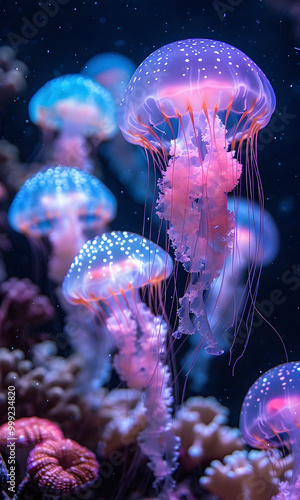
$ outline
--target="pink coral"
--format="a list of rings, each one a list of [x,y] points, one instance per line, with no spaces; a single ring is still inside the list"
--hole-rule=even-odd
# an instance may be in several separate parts
[[[65,439],[57,441],[48,440],[43,442],[36,446],[30,453],[27,460],[27,469],[32,485],[39,491],[52,494],[67,495],[73,493],[79,493],[86,489],[95,482],[98,476],[99,466],[94,454],[86,448],[69,439]]]
[[[28,418],[21,418],[14,421],[14,441],[16,447],[28,447],[33,446],[47,439],[57,440],[63,438],[63,432],[53,423],[46,419],[41,419],[37,417],[32,417]],[[0,447],[5,448],[11,435],[10,428],[11,430],[10,422],[3,424],[0,428]]]

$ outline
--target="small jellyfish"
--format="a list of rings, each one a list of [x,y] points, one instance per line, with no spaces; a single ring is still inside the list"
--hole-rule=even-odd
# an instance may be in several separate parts
[[[143,204],[146,200],[151,204],[153,196],[154,184],[154,176],[152,171],[148,169],[148,164],[145,152],[135,147],[124,139],[121,133],[118,133],[108,141],[103,142],[100,147],[100,154],[106,161],[108,167],[125,187],[135,202]],[[117,105],[119,105],[130,79],[136,68],[135,64],[129,58],[117,53],[104,53],[96,56],[89,60],[83,68],[81,73],[95,80],[110,91]]]
[[[90,138],[99,143],[114,136],[118,130],[116,119],[116,106],[109,91],[91,79],[79,74],[72,74],[59,77],[49,81],[36,92],[29,102],[29,114],[31,121],[39,126],[45,133],[54,132],[59,134],[52,146],[51,161],[63,165],[74,166],[87,171],[92,170],[86,139]]]
[[[161,300],[159,315],[154,315],[140,296],[140,290],[150,286],[153,291],[154,285],[158,292],[165,279],[172,273],[173,265],[171,257],[156,244],[137,234],[126,232],[110,232],[96,238],[86,243],[75,258],[63,282],[62,291],[66,300],[74,304],[83,304],[96,314],[114,340],[117,350],[114,359],[114,368],[127,386],[141,392],[146,411],[146,426],[137,439],[142,450],[149,460],[149,466],[153,472],[155,479],[154,486],[168,492],[173,484],[171,474],[175,470],[178,454],[179,440],[172,433],[171,407],[173,400],[170,384],[170,372],[165,362],[166,352],[166,339],[168,327],[162,316],[164,311]]]
[[[104,87],[109,90],[116,102],[119,103],[136,68],[136,65],[127,57],[118,53],[110,52],[108,53],[102,53],[93,57],[86,63],[81,71],[83,75],[93,79]]]
[[[54,168],[49,168],[45,171],[41,171],[26,181],[15,197],[9,209],[8,220],[11,227],[18,232],[22,233],[31,238],[41,238],[47,235],[52,245],[52,252],[49,263],[48,272],[49,277],[56,282],[61,283],[72,261],[85,241],[90,237],[105,229],[107,224],[116,216],[116,201],[113,195],[105,185],[95,177],[78,169],[58,166]]]
[[[291,450],[293,455],[293,473],[288,483],[282,485],[281,492],[276,498],[283,500],[293,500],[300,497],[300,483],[299,479],[300,461],[300,362],[296,361],[276,366],[259,377],[249,390],[243,402],[240,419],[240,429],[245,442],[255,448],[269,449],[273,447],[281,447],[285,446]]]
[[[226,351],[231,348],[236,337],[239,325],[239,320],[247,306],[247,299],[249,299],[249,288],[257,293],[257,269],[269,264],[275,259],[279,249],[279,235],[277,227],[270,213],[264,210],[262,219],[261,206],[256,203],[250,204],[246,198],[229,198],[227,209],[234,213],[235,223],[235,232],[233,252],[226,259],[218,277],[211,285],[209,289],[205,294],[205,305],[207,317],[212,331],[220,346]],[[207,368],[211,358],[205,350],[199,351],[197,337],[191,335],[190,340],[191,350],[187,353],[182,362],[187,368],[192,381],[193,388],[198,391],[206,382],[209,376]],[[246,316],[245,321],[251,322],[252,318]],[[242,348],[245,350],[247,342]]]
[[[228,209],[233,212],[236,225],[233,252],[226,259],[219,276],[212,284],[206,295],[206,310],[210,325],[215,335],[226,351],[231,345],[231,341],[228,342],[232,329],[237,333],[237,322],[247,304],[250,289],[255,299],[258,289],[258,279],[262,266],[267,266],[275,259],[279,249],[279,233],[274,220],[269,212],[265,210],[262,212],[261,206],[255,202],[251,203],[245,198],[230,198],[228,202]],[[251,324],[252,318],[248,316],[245,321]],[[253,308],[249,314],[253,313]]]
[[[260,201],[262,197],[255,148],[256,137],[260,129],[267,125],[275,107],[275,96],[268,79],[253,61],[238,49],[222,42],[204,39],[191,39],[172,43],[155,51],[138,67],[131,80],[120,105],[118,121],[123,135],[129,142],[143,146],[153,156],[163,176],[158,182],[160,191],[157,207],[158,216],[167,221],[169,234],[175,253],[176,260],[182,263],[189,275],[189,283],[184,297],[180,299],[179,324],[175,336],[199,332],[209,353],[219,355],[222,351],[210,328],[205,309],[203,295],[220,272],[227,256],[231,253],[234,243],[234,216],[227,208],[227,194],[236,188],[242,172],[241,158],[244,144],[249,157],[246,162],[247,196],[252,200],[257,190]],[[238,158],[234,156],[238,144]],[[257,185],[253,184],[257,176]]]

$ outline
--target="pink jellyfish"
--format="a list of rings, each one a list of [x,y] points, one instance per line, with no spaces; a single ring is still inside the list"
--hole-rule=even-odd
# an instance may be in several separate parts
[[[113,195],[105,185],[95,177],[78,169],[58,166],[54,168],[49,168],[45,171],[41,171],[26,181],[13,200],[8,213],[8,221],[12,228],[32,238],[48,237],[52,245],[52,252],[49,263],[48,270],[49,277],[56,282],[61,283],[76,254],[88,238],[103,230],[110,221],[116,216],[116,201]]]
[[[262,199],[255,149],[255,144],[258,131],[268,123],[275,106],[274,92],[267,78],[252,60],[236,48],[219,41],[202,39],[192,39],[172,43],[155,51],[138,67],[129,84],[120,107],[118,121],[123,135],[129,142],[143,146],[156,161],[162,173],[162,178],[158,182],[160,191],[157,207],[158,216],[167,221],[169,234],[175,253],[176,260],[181,262],[189,274],[190,280],[184,297],[180,299],[179,324],[175,335],[200,333],[209,353],[217,355],[223,353],[212,332],[206,315],[203,294],[217,277],[234,245],[234,215],[227,210],[227,194],[237,186],[243,169],[235,155],[235,146],[240,142],[238,151],[240,159],[243,143],[250,154],[246,164],[248,195],[252,200],[256,193]],[[257,187],[253,185],[254,177],[258,178]]]
[[[114,136],[118,130],[116,118],[116,105],[109,91],[91,79],[79,74],[69,74],[49,81],[36,92],[29,102],[29,114],[31,121],[41,127],[44,133],[59,133],[52,146],[51,159],[53,163],[81,168],[86,171],[92,171],[92,165],[89,154],[87,139],[92,139],[97,144]]]
[[[240,419],[240,428],[244,441],[252,447],[265,449],[286,446],[292,450],[293,458],[293,472],[289,482],[281,485],[280,492],[276,499],[281,500],[294,500],[300,498],[300,383],[300,362],[296,361],[276,366],[259,377],[249,390],[243,402]]]
[[[173,265],[171,257],[156,244],[137,234],[119,231],[104,234],[86,243],[76,257],[63,282],[62,291],[66,300],[73,304],[84,304],[100,318],[115,342],[117,353],[114,358],[114,367],[122,380],[131,388],[141,392],[146,410],[146,427],[140,434],[138,440],[143,453],[149,458],[149,466],[153,472],[155,479],[154,486],[161,487],[163,491],[169,491],[173,484],[171,476],[177,465],[179,440],[172,432],[171,406],[173,401],[170,385],[170,374],[165,361],[166,338],[168,327],[161,315],[155,316],[141,299],[139,289],[155,285],[159,296],[162,282],[172,273]],[[159,312],[163,315],[163,303]]]

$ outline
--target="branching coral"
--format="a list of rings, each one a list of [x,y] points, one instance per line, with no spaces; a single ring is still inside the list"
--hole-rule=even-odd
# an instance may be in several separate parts
[[[17,350],[11,352],[7,349],[0,349],[0,378],[1,382],[0,391],[0,409],[2,417],[2,422],[6,420],[7,402],[7,389],[8,385],[14,385],[18,396],[18,405],[16,405],[16,416],[37,416],[50,419],[60,423],[61,427],[66,431],[68,427],[69,420],[71,425],[75,425],[81,413],[77,405],[78,401],[76,394],[75,386],[76,374],[80,368],[80,360],[75,356],[71,356],[67,359],[55,357],[47,367],[40,367],[34,368],[32,362],[24,358],[24,352]]]
[[[174,433],[180,437],[181,441],[181,461],[186,469],[192,469],[209,462],[214,458],[221,459],[227,454],[239,449],[244,448],[237,429],[232,429],[224,425],[227,421],[228,409],[218,403],[215,398],[204,398],[200,396],[188,399],[180,409],[174,422],[173,427]]]
[[[265,451],[255,451],[253,450],[248,453],[245,451],[236,451],[231,455],[225,457],[223,463],[215,459],[205,471],[205,476],[200,479],[200,484],[210,492],[217,496],[221,500],[243,499],[252,500],[270,500],[278,491],[279,481],[284,479],[287,471],[291,469],[292,465],[291,456],[283,457],[278,451],[268,455]],[[283,500],[285,497],[278,496],[278,500]]]
[[[32,361],[25,359],[24,353],[17,349],[11,352],[3,347],[0,351],[0,423],[4,423],[7,418],[7,387],[11,384],[15,386],[18,397],[18,403],[16,407],[16,417],[23,417],[36,416],[46,418],[58,423],[66,436],[74,439],[94,450],[98,447],[99,454],[107,456],[114,450],[119,450],[136,441],[136,437],[145,426],[144,405],[138,404],[139,398],[137,391],[124,389],[117,389],[111,392],[100,390],[91,394],[81,394],[77,389],[81,371],[82,361],[78,355],[71,355],[67,359],[55,356],[50,359],[42,358],[43,366],[34,367]]]

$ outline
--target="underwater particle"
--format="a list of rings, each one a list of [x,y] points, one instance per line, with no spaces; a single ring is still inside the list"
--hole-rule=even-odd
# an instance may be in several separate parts
[[[98,476],[99,465],[93,452],[73,441],[69,439],[62,439],[58,441],[48,440],[36,445],[30,453],[27,460],[27,470],[32,486],[37,490],[44,493],[61,495],[76,494],[84,491],[95,482]]]
[[[205,310],[203,295],[220,272],[226,258],[232,251],[234,240],[234,215],[227,210],[227,194],[237,186],[243,169],[235,155],[235,149],[239,140],[238,157],[244,142],[251,159],[246,166],[246,175],[256,176],[259,190],[261,190],[254,148],[255,139],[260,129],[268,124],[275,107],[275,94],[268,79],[253,61],[238,49],[220,41],[201,39],[190,39],[172,43],[162,47],[147,57],[133,75],[119,108],[118,122],[124,137],[130,142],[144,147],[155,159],[163,175],[158,183],[160,191],[157,207],[158,216],[165,219],[169,225],[168,233],[175,251],[175,257],[190,275],[190,281],[184,296],[180,301],[178,330],[174,335],[199,333],[206,350],[211,354],[217,355],[223,352],[211,330]],[[253,190],[247,194],[252,203]]]
[[[74,257],[87,239],[89,235],[101,232],[116,215],[116,199],[107,187],[94,176],[75,168],[58,166],[39,172],[34,176],[27,180],[15,197],[8,211],[8,221],[13,229],[31,238],[40,238],[44,236],[48,236],[53,248],[49,264],[49,277],[55,281],[61,282]]]
[[[268,449],[285,446],[291,449],[293,456],[293,472],[289,480],[282,488],[278,498],[283,499],[289,499],[298,498],[300,494],[299,471],[299,437],[300,415],[300,398],[299,394],[300,380],[300,362],[296,361],[276,366],[259,377],[246,394],[242,407],[240,418],[240,428],[243,439],[248,444],[256,448]]]

